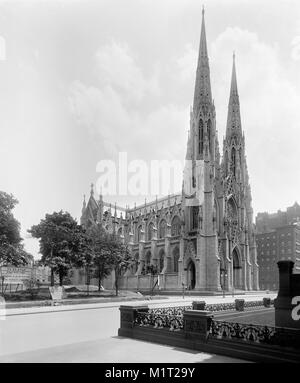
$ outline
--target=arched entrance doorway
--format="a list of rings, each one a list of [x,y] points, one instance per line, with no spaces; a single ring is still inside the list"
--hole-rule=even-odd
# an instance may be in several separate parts
[[[242,274],[242,268],[240,260],[240,258],[236,249],[237,248],[235,248],[232,253],[233,267],[233,287],[236,288],[241,288],[242,278],[241,280]]]
[[[187,286],[189,290],[191,290],[195,288],[196,280],[196,274],[195,265],[193,261],[191,259],[189,263],[188,262],[187,273]]]

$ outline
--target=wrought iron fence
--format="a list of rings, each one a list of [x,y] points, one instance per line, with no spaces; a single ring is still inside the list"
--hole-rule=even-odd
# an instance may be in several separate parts
[[[142,311],[138,311],[135,320],[134,324],[138,326],[152,326],[155,328],[167,328],[171,331],[174,331],[183,329],[183,312],[186,310],[191,310],[193,306],[177,306],[175,307],[159,308],[151,309],[146,312]]]
[[[244,306],[245,309],[250,308],[264,306],[264,302],[263,300],[260,300],[256,301],[245,301]],[[270,305],[273,306],[274,304],[274,300],[270,300]]]
[[[142,327],[143,326],[151,326],[158,329],[167,328],[171,331],[182,330],[183,328],[183,315],[173,315],[159,314],[155,314],[151,312],[138,312],[136,316],[134,324]]]
[[[217,311],[224,311],[235,310],[236,308],[235,303],[218,303],[216,304],[208,304],[205,306],[205,310],[210,311],[216,312]]]
[[[253,343],[273,345],[296,348],[300,348],[300,334],[295,331],[289,329],[276,327],[244,324],[221,321],[212,320],[210,330],[210,337],[218,339],[222,339],[235,340]]]
[[[143,311],[137,311],[134,324],[138,326],[152,326],[155,328],[169,328],[171,331],[183,329],[183,312],[186,310],[192,310],[191,304],[186,306],[164,307],[149,309],[147,312]],[[205,306],[205,311],[210,311],[214,312],[223,311],[235,311],[236,307],[235,303],[219,303],[215,304],[209,304]],[[251,302],[245,302],[245,307],[250,309],[256,307],[263,306],[263,301],[253,301]]]

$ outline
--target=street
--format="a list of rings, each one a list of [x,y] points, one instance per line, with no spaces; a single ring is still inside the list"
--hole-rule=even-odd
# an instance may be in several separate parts
[[[26,309],[15,309],[7,310],[6,320],[0,320],[0,362],[117,362],[197,362],[233,362],[238,360],[221,356],[215,356],[190,350],[175,349],[171,347],[118,337],[117,334],[119,323],[119,303],[108,304],[97,304],[57,307],[50,307]],[[188,305],[191,300],[174,297],[166,301],[152,301],[150,305],[161,306]],[[206,302],[217,302],[224,301],[224,298],[216,297],[205,297]],[[246,299],[256,300],[255,296],[250,296]],[[135,302],[137,305],[150,302]],[[227,296],[226,301],[233,300]],[[131,305],[130,301],[125,303]]]

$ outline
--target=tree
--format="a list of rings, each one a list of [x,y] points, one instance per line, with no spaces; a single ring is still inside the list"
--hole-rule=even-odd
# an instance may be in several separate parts
[[[109,235],[101,225],[97,224],[89,227],[86,231],[89,247],[92,253],[91,258],[88,258],[86,262],[87,264],[92,263],[94,271],[93,276],[98,279],[98,291],[100,291],[102,282],[103,279],[111,273],[112,267],[108,251],[107,244],[109,239]]]
[[[115,276],[115,284],[116,296],[118,296],[119,286],[119,279],[122,274],[127,270],[129,266],[132,262],[128,248],[127,244],[123,244],[118,236],[117,237],[114,233],[107,236],[106,247],[108,262],[111,266],[112,270],[114,270]]]
[[[18,221],[14,218],[12,211],[15,206],[18,202],[13,195],[0,191],[0,269],[3,265],[7,264],[15,266],[18,266],[27,264],[27,259],[28,253],[25,252],[20,234],[20,225]]]
[[[52,214],[46,214],[45,218],[38,225],[34,225],[28,232],[34,237],[40,239],[40,252],[42,256],[40,263],[51,268],[51,286],[54,286],[54,273],[58,273],[60,285],[63,285],[63,278],[67,275],[70,268],[77,264],[79,259],[81,250],[85,248],[85,238],[83,229],[68,212],[59,211]]]

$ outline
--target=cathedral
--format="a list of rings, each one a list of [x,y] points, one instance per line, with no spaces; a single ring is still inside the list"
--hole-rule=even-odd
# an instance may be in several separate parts
[[[235,56],[233,60],[226,133],[223,143],[223,156],[220,156],[218,137],[216,126],[216,113],[211,89],[209,61],[207,47],[204,14],[202,10],[202,23],[193,104],[190,114],[190,124],[181,192],[132,208],[127,208],[118,216],[103,199],[102,195],[96,200],[93,189],[87,204],[84,200],[82,211],[81,224],[86,226],[101,223],[107,231],[115,231],[128,246],[132,259],[132,264],[122,276],[119,282],[120,288],[138,291],[149,291],[155,287],[165,291],[178,291],[183,289],[212,292],[242,290],[258,290],[258,275],[257,254],[250,187],[245,152],[245,137],[242,129],[235,63]],[[113,288],[113,275],[104,282],[104,287]]]

